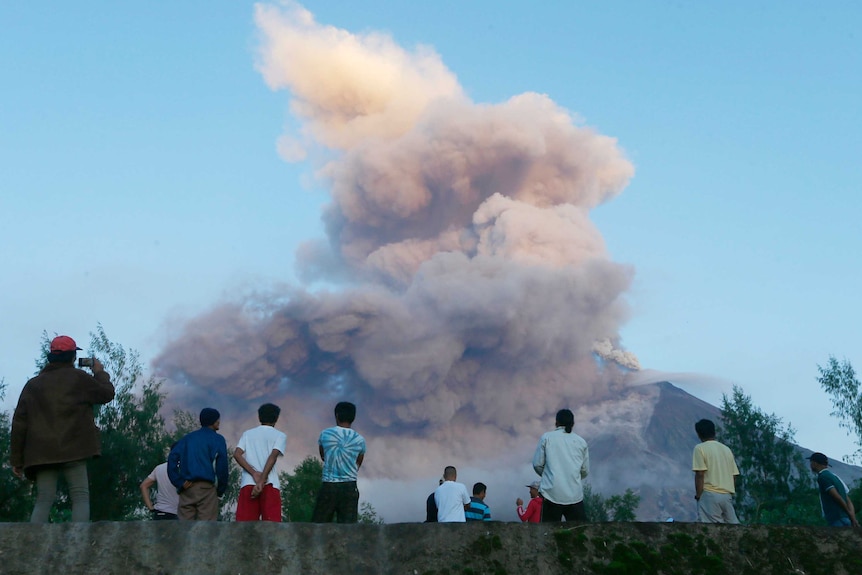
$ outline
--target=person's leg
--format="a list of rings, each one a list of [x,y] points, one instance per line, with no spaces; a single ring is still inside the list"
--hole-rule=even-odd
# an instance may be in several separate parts
[[[72,516],[71,520],[74,522],[88,522],[90,518],[90,504],[88,478],[87,465],[85,460],[70,462],[63,465],[62,470],[67,484],[72,505]]]
[[[197,500],[194,491],[194,484],[190,488],[186,489],[179,493],[179,502],[177,514],[180,521],[189,521],[197,519]]]
[[[719,499],[717,494],[707,491],[703,491],[700,499],[698,503],[698,522],[705,523],[724,523],[723,514]]]
[[[562,510],[561,506],[546,499],[544,499],[542,505],[542,523],[551,522],[560,522],[562,517]]]
[[[333,488],[335,484],[327,482],[323,482],[317,496],[312,518],[312,523],[325,523],[332,522],[335,512],[335,494]]]
[[[35,503],[33,510],[31,514],[30,522],[35,523],[47,523],[49,520],[50,512],[56,497],[59,472],[56,468],[51,467],[39,469],[36,473],[36,478],[35,482],[37,491]]]
[[[356,482],[347,482],[338,484],[338,495],[336,503],[337,523],[358,523],[358,508],[359,494]]]
[[[280,491],[272,486],[272,484],[267,484],[259,497],[260,501],[261,520],[273,522],[282,522],[282,504]]]
[[[726,495],[723,499],[723,518],[725,523],[730,524],[738,524],[740,523],[735,511],[732,500],[732,496],[730,494],[726,494]]]
[[[566,521],[580,521],[582,522],[587,520],[585,509],[583,501],[574,504],[562,506],[561,511]]]
[[[241,488],[238,497],[236,512],[236,522],[252,521],[256,521],[260,520],[261,514],[261,502],[263,494],[257,497],[252,498],[253,485],[246,485]]]
[[[216,487],[210,483],[202,482],[198,483],[200,496],[198,500],[197,513],[197,519],[203,521],[218,521],[219,503]]]

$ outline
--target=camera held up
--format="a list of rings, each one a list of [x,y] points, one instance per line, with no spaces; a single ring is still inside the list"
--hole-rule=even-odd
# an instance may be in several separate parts
[[[79,358],[78,361],[78,367],[81,368],[87,367],[91,369],[94,365],[94,358],[90,357],[87,357],[83,358]]]

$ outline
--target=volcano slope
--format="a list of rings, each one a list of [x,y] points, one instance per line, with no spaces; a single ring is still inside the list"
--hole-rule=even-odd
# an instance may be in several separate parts
[[[575,412],[577,431],[587,439],[590,447],[591,465],[590,484],[606,496],[621,493],[630,488],[642,496],[637,516],[640,521],[695,520],[696,509],[693,497],[694,487],[691,465],[692,448],[699,442],[694,430],[694,423],[703,418],[711,419],[721,426],[721,409],[695,397],[667,381],[627,388],[616,398],[583,406]],[[862,477],[862,468],[834,461],[833,469],[849,485]],[[803,458],[809,456],[812,450],[796,446]]]

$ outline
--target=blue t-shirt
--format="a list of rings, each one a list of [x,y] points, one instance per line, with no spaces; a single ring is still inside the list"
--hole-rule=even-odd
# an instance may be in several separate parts
[[[319,438],[319,444],[323,449],[324,454],[323,471],[323,482],[331,482],[329,483],[356,481],[358,469],[357,460],[358,456],[365,453],[366,447],[364,438],[358,433],[350,428],[335,426],[322,431]]]

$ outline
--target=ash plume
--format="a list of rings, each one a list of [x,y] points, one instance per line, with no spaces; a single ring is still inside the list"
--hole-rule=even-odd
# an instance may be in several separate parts
[[[446,462],[493,460],[521,467],[559,408],[606,398],[637,365],[637,358],[620,347],[619,329],[629,313],[623,296],[632,280],[632,268],[611,261],[599,232],[589,220],[589,210],[621,193],[634,172],[615,140],[580,124],[544,94],[525,93],[498,104],[473,103],[431,47],[405,50],[383,33],[356,34],[317,23],[306,9],[290,3],[281,7],[257,5],[255,18],[261,36],[257,67],[271,89],[289,91],[291,109],[302,128],[277,144],[284,155],[295,161],[313,151],[327,159],[318,169],[332,192],[323,216],[327,238],[303,244],[296,255],[303,286],[272,290],[225,302],[179,327],[175,337],[153,364],[169,380],[173,402],[209,401],[225,414],[252,420],[255,406],[267,400],[281,404],[293,448],[312,453],[321,425],[330,425],[333,403],[344,398],[359,405],[356,427],[370,443],[364,474],[399,479],[438,474]],[[311,287],[325,281],[329,290]]]

